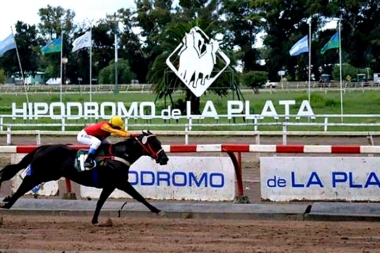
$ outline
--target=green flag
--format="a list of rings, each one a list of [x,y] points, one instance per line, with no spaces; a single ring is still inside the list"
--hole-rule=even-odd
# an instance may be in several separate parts
[[[326,43],[324,47],[321,50],[321,54],[324,54],[327,50],[335,48],[339,48],[339,36],[337,32],[336,34],[334,34],[331,38],[328,43]]]
[[[56,39],[50,42],[43,47],[41,49],[42,54],[45,54],[43,55],[50,53],[60,52],[61,50],[61,38],[56,38]]]

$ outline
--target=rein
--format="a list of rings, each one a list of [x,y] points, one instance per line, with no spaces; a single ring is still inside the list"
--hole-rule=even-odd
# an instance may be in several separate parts
[[[155,152],[150,146],[148,142],[148,138],[156,135],[150,135],[148,136],[144,136],[141,142],[136,135],[135,137],[134,137],[137,142],[141,145],[144,151],[154,159],[156,159],[158,157],[159,153],[163,151],[163,149],[162,148],[155,153]]]

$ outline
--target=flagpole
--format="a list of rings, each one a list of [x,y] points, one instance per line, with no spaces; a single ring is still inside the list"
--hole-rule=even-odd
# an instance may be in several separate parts
[[[340,75],[340,91],[341,109],[341,122],[343,122],[343,91],[342,74],[342,64],[341,43],[341,20],[340,18],[338,22],[339,28],[338,26],[339,38],[339,57]]]
[[[24,75],[21,62],[20,59],[20,58],[19,54],[16,40],[14,35],[12,26],[11,25],[11,30],[13,37],[16,47],[14,48],[16,48],[16,52],[18,60],[20,70],[22,79],[22,82],[25,90],[27,102],[28,105],[29,103],[29,101],[27,89],[25,85]]]
[[[311,19],[310,17],[309,28],[309,65],[308,82],[308,99],[310,105],[311,95]]]
[[[90,78],[89,82],[90,88],[90,102],[92,102],[92,27],[91,25],[90,32]]]
[[[60,64],[60,101],[62,104],[62,84],[63,80],[62,75],[63,69],[62,71],[63,67],[63,61],[62,63],[63,59],[63,30],[61,30],[61,47]]]

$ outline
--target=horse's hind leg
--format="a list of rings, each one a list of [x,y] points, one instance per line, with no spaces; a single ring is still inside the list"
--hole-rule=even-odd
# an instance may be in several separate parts
[[[7,197],[7,202],[5,203],[0,204],[0,207],[3,208],[10,209],[17,200],[26,193],[31,190],[37,185],[41,183],[42,183],[42,181],[33,176],[25,176],[21,184],[17,190],[13,195]]]
[[[146,206],[151,212],[158,214],[162,211],[156,208],[156,207],[152,205],[138,192],[137,191],[128,181],[124,181],[119,185],[117,185],[117,188],[123,191],[124,191],[136,200],[140,202]]]

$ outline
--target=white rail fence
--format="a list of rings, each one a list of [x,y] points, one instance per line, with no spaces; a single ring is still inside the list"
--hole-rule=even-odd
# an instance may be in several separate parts
[[[261,137],[268,136],[282,136],[282,145],[287,145],[287,138],[291,136],[316,137],[360,137],[367,138],[369,145],[375,145],[373,138],[376,137],[380,137],[380,131],[368,132],[337,131],[332,132],[310,131],[291,131],[287,132],[277,131],[194,131],[190,132],[186,131],[154,131],[154,133],[160,136],[184,136],[184,144],[189,144],[189,138],[192,136],[234,136],[232,137],[242,136],[247,137],[247,142],[248,142],[260,145],[261,141]],[[41,140],[43,136],[73,137],[74,141],[79,131],[42,131],[38,130],[20,131],[0,131],[0,136],[6,136],[6,145],[12,145],[12,136],[35,136],[35,144],[39,145],[43,144]],[[133,133],[140,133],[137,131],[130,131]]]
[[[9,94],[24,94],[26,90],[29,93],[52,94],[55,93],[60,93],[61,89],[60,85],[41,85],[19,86],[0,85],[0,93]],[[63,85],[62,88],[62,92],[66,94],[76,94],[89,93],[91,90],[91,93],[98,94],[111,93],[115,90],[115,85],[109,84],[105,84],[101,85]],[[116,86],[120,93],[151,93],[152,84],[121,84]]]
[[[268,135],[275,136],[283,136],[283,145],[287,145],[287,136],[291,135],[308,136],[380,136],[380,132],[376,131],[380,126],[380,114],[356,115],[334,115],[315,115],[304,122],[300,122],[300,116],[296,115],[277,115],[275,120],[273,117],[264,117],[267,119],[272,119],[272,122],[263,122],[263,116],[259,115],[233,115],[245,119],[245,123],[236,123],[227,115],[220,115],[214,119],[214,123],[209,123],[211,118],[207,118],[207,123],[205,117],[193,115],[190,119],[185,116],[178,116],[178,121],[173,119],[169,120],[165,120],[160,116],[147,116],[142,118],[132,117],[126,117],[125,122],[126,130],[135,129],[149,129],[161,135],[166,135],[170,136],[177,135],[185,136],[185,143],[188,144],[190,135],[206,135],[253,136],[256,138],[256,144],[260,144],[260,136]],[[12,143],[11,139],[13,135],[36,135],[36,144],[41,144],[41,135],[60,136],[73,136],[77,134],[77,131],[68,131],[70,126],[78,128],[85,126],[86,122],[71,119],[67,116],[62,116],[60,120],[51,120],[49,115],[38,115],[38,119],[30,118],[21,120],[23,116],[0,115],[0,135],[6,135],[8,146]],[[356,131],[327,131],[334,127],[345,127],[362,128]],[[216,126],[221,128],[232,127],[239,129],[238,127],[246,127],[240,131],[215,131]],[[281,131],[262,131],[269,126],[273,126],[280,127]],[[95,122],[100,117],[93,117],[82,115],[82,118]],[[61,131],[42,131],[39,129],[48,127],[58,129]],[[48,118],[50,123],[44,123],[37,120],[40,119]],[[213,131],[196,131],[204,128],[212,128]],[[154,123],[149,121],[155,119],[160,119],[160,123]],[[306,130],[300,131],[292,131],[295,127]],[[309,131],[317,126],[320,131]],[[373,131],[368,130],[363,130],[362,127],[375,130]],[[338,119],[342,122],[330,122]],[[165,129],[165,131],[159,131],[159,129]],[[288,129],[292,126],[292,130]]]
[[[323,131],[327,132],[330,127],[379,127],[380,125],[377,121],[380,121],[380,114],[347,114],[343,115],[337,114],[329,114],[308,116],[290,115],[263,116],[259,114],[253,114],[249,115],[243,114],[234,114],[233,116],[229,115],[218,115],[214,117],[206,117],[199,115],[191,115],[191,117],[183,116],[179,116],[169,119],[163,119],[161,115],[153,116],[148,115],[144,116],[138,116],[124,117],[125,123],[127,131],[130,126],[142,128],[143,127],[181,127],[186,131],[190,131],[195,127],[208,127],[247,126],[252,127],[252,131],[260,131],[259,127],[270,126],[281,126],[283,132],[287,132],[289,126],[304,127],[323,127]],[[37,115],[39,116],[28,115],[26,119],[21,115],[14,116],[10,115],[0,115],[0,131],[11,131],[14,127],[25,128],[29,130],[37,130],[41,127],[58,127],[65,132],[67,127],[76,127],[83,126],[85,122],[77,123],[79,121],[71,118],[75,116],[67,116],[61,115],[59,120],[52,120],[49,115]],[[81,118],[93,122],[103,118],[99,116],[81,115],[74,115],[78,118]],[[38,119],[42,119],[47,118],[50,122],[53,121],[56,123],[37,123]],[[150,120],[160,119],[163,123],[150,123]],[[246,122],[240,123],[236,123],[233,119],[242,119]],[[308,118],[308,122],[299,122],[301,116],[303,119]],[[343,122],[347,119],[353,119],[358,122]],[[206,119],[214,120],[214,123],[205,123]],[[274,122],[263,122],[264,119],[272,119]],[[142,120],[147,123],[132,123],[138,120]],[[331,122],[331,119],[338,119],[342,122]]]
[[[26,86],[0,85],[0,93],[5,94],[25,94],[25,90],[29,93],[52,94],[61,92],[61,87],[58,85],[34,85]],[[89,93],[102,94],[112,93],[115,88],[115,84],[99,84],[95,85],[82,84],[78,85],[62,85],[62,91],[64,94],[85,94]],[[309,90],[308,82],[278,82],[276,88],[261,88],[259,92],[274,92],[282,90],[287,90],[303,92]],[[118,84],[117,88],[120,93],[153,93],[152,84]],[[371,82],[365,83],[364,82],[352,83],[345,82],[343,86],[343,91],[344,93],[348,92],[376,90],[380,89],[380,84]],[[327,85],[322,85],[317,82],[311,82],[310,88],[314,91],[327,93],[328,92],[336,92],[340,91],[339,83],[331,83]],[[241,91],[246,93],[249,92],[253,92],[253,90],[246,87],[241,87]]]

